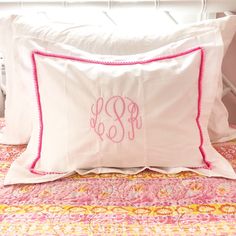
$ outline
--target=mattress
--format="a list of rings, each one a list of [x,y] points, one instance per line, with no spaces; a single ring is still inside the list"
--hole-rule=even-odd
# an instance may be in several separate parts
[[[109,174],[90,174],[83,176],[77,174],[57,181],[42,184],[3,186],[3,179],[12,161],[24,151],[25,146],[14,146],[0,145],[0,235],[25,235],[41,235],[96,235],[148,235],[174,235],[178,236],[183,235],[236,235],[236,181],[222,178],[207,178],[192,172],[185,172],[170,175],[162,174],[147,170],[135,175]],[[216,150],[229,160],[236,170],[236,141],[215,145]]]

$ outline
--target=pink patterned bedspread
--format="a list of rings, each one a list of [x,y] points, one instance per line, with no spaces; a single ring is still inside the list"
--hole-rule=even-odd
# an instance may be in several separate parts
[[[85,176],[74,175],[64,179],[48,183],[28,185],[3,186],[3,179],[13,159],[17,157],[25,148],[25,146],[8,146],[0,145],[0,236],[32,235],[36,236],[51,235],[92,235],[96,236],[117,235],[138,235],[147,236],[172,235],[176,236],[185,235],[210,235],[218,235],[225,236],[236,235],[236,181],[219,178],[208,178],[188,172],[172,175],[159,174],[151,171],[145,171],[137,175],[127,176],[120,174],[92,174]],[[215,145],[216,149],[230,161],[236,170],[236,141]]]

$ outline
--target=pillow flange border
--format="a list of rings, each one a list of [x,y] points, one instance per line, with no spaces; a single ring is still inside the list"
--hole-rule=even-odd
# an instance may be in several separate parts
[[[44,128],[43,121],[43,115],[40,96],[38,80],[37,65],[35,55],[54,58],[76,61],[84,63],[88,63],[105,65],[112,66],[122,66],[140,64],[145,64],[158,61],[171,59],[183,56],[199,51],[200,53],[200,61],[198,79],[198,96],[197,103],[198,101],[197,110],[197,115],[195,119],[199,131],[200,141],[199,150],[202,156],[203,161],[205,164],[205,166],[197,167],[186,167],[193,169],[200,169],[202,168],[207,169],[211,169],[211,163],[207,159],[205,151],[203,147],[204,141],[202,129],[200,122],[201,113],[202,97],[202,83],[204,70],[205,54],[205,50],[201,47],[196,47],[189,50],[182,52],[170,55],[159,57],[155,57],[150,59],[133,61],[108,61],[96,60],[79,57],[69,56],[39,51],[38,50],[32,51],[31,55],[33,71],[33,76],[35,93],[37,101],[38,110],[39,126],[39,135],[38,148],[36,157],[29,167],[30,172],[34,174],[42,175],[53,174],[65,174],[65,172],[49,172],[39,171],[35,169],[36,165],[41,158],[42,142],[43,132]]]

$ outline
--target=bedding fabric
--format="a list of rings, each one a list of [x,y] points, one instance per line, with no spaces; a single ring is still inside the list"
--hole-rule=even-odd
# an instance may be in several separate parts
[[[5,179],[5,184],[28,183],[35,183],[49,181],[64,177],[71,174],[75,171],[82,174],[93,172],[111,172],[134,173],[146,168],[169,173],[190,169],[208,176],[221,176],[236,179],[236,175],[229,163],[212,148],[207,129],[208,121],[218,85],[218,76],[223,55],[221,35],[216,27],[209,32],[177,42],[147,53],[126,57],[104,56],[84,53],[77,49],[77,53],[63,46],[67,54],[56,54],[57,45],[48,43],[48,48],[54,49],[55,54],[36,51],[32,51],[32,72],[33,76],[31,84],[32,97],[34,106],[32,135],[27,149],[12,165]],[[33,39],[28,39],[28,44],[40,46],[40,41]],[[169,142],[175,143],[171,149],[168,145]]]
[[[79,236],[86,235],[110,235],[177,236],[184,236],[189,235],[200,236],[204,235],[211,236],[219,235],[236,236],[236,181],[222,178],[209,178],[190,172],[185,172],[173,175],[162,174],[147,170],[135,175],[125,175],[113,173],[109,174],[90,174],[84,177],[76,174],[54,182],[32,185],[28,184],[3,187],[3,179],[13,160],[19,156],[25,149],[25,145],[15,146],[0,145],[0,228],[1,236],[32,235],[48,236],[61,235]],[[215,149],[229,161],[236,171],[236,141],[214,145]],[[170,143],[170,147],[174,144]]]
[[[77,19],[81,23],[76,24],[65,22],[54,22],[45,15],[41,14],[27,17],[14,15],[10,17],[1,19],[1,25],[0,29],[5,37],[1,37],[2,50],[6,58],[7,82],[7,94],[5,114],[6,120],[6,126],[1,135],[0,139],[2,143],[15,144],[28,143],[32,129],[31,102],[29,99],[29,81],[31,78],[30,65],[25,58],[28,57],[32,49],[33,45],[26,46],[25,42],[30,37],[34,37],[42,41],[41,47],[36,49],[49,51],[48,42],[60,43],[65,43],[89,52],[101,54],[118,55],[143,53],[143,52],[157,48],[169,43],[200,34],[208,31],[210,26],[217,26],[221,31],[226,51],[235,31],[236,21],[235,16],[214,20],[210,20],[183,27],[173,27],[165,32],[161,32],[155,27],[152,32],[149,31],[132,28],[132,34],[130,29],[125,30],[118,27],[105,27],[98,26],[101,20],[97,19],[97,23],[93,23],[89,20],[90,25],[86,24],[86,20]],[[222,81],[219,80],[218,91],[209,121],[209,132],[212,142],[217,142],[229,140],[236,137],[236,130],[229,127],[227,110],[221,100],[222,92]]]

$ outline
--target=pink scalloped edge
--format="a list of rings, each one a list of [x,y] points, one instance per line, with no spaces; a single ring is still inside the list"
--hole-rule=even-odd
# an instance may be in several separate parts
[[[199,167],[188,167],[186,168],[197,169],[205,168],[210,169],[212,164],[208,161],[207,162],[206,154],[203,147],[204,141],[202,129],[200,122],[201,112],[202,90],[202,83],[204,70],[205,54],[203,47],[197,47],[180,53],[178,53],[161,57],[157,57],[149,59],[136,61],[103,61],[83,58],[56,54],[39,51],[33,51],[31,55],[33,68],[34,87],[37,100],[38,113],[39,117],[39,135],[37,156],[36,157],[30,166],[29,169],[31,173],[40,175],[55,174],[65,174],[65,172],[49,172],[39,171],[35,170],[36,165],[41,158],[42,142],[43,132],[44,128],[43,121],[43,115],[40,95],[38,81],[37,65],[35,55],[53,58],[56,58],[87,63],[98,64],[110,66],[122,66],[140,64],[145,64],[154,62],[158,61],[171,59],[187,55],[196,51],[200,51],[200,60],[198,80],[198,98],[197,115],[195,119],[199,131],[200,141],[199,150],[202,156],[203,161],[205,164],[205,166]]]

